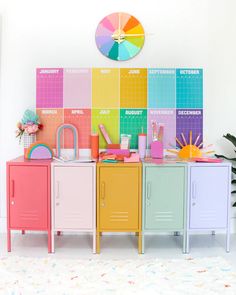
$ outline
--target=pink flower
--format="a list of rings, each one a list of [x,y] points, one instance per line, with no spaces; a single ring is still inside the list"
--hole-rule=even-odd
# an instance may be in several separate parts
[[[18,122],[17,124],[17,128],[20,129],[22,128],[22,126],[21,122]]]
[[[31,134],[33,134],[37,132],[38,130],[38,125],[34,124],[35,125],[27,125],[23,126],[26,128],[24,128],[26,133]]]

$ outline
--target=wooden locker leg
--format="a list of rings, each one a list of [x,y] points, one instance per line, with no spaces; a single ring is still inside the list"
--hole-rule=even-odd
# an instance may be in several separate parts
[[[138,236],[139,234],[139,232],[135,232],[135,236]]]
[[[11,252],[11,231],[9,228],[7,231],[7,248],[8,252]]]
[[[97,251],[96,250],[97,254],[100,254],[100,232],[97,232],[96,237],[97,237],[96,241],[96,245]]]
[[[100,236],[102,236],[102,232],[100,232]]]
[[[25,230],[22,230],[22,235],[26,234],[25,233]]]
[[[48,230],[48,253],[52,253],[52,245],[51,234],[51,230]]]
[[[60,236],[61,235],[61,231],[57,231],[57,236]]]
[[[141,254],[142,254],[142,232],[139,232],[138,239],[138,253]]]
[[[96,254],[96,229],[93,233],[93,254]]]

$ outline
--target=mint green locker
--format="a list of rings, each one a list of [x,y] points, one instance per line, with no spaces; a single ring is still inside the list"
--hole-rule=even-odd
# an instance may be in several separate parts
[[[144,243],[145,233],[150,231],[155,232],[166,231],[183,232],[183,252],[185,252],[185,235],[186,197],[186,187],[187,171],[186,173],[187,166],[184,164],[163,164],[157,165],[144,163],[143,167],[144,171],[143,172],[143,243]],[[143,245],[143,253],[144,251],[144,244]]]

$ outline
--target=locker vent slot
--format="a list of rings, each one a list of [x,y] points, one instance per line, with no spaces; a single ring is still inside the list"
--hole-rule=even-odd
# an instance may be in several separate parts
[[[82,218],[80,214],[76,213],[68,213],[70,214],[66,214],[65,213],[64,218],[69,219],[81,219]]]
[[[161,211],[157,211],[159,212],[156,212],[154,216],[155,216],[155,221],[160,222],[172,222],[174,218],[173,217],[173,213],[170,211],[165,211],[167,212]]]
[[[31,212],[32,213],[26,212],[28,213],[24,213],[20,214],[20,218],[21,220],[25,220],[38,221],[39,219],[39,218],[38,214]]]
[[[201,212],[200,215],[200,220],[205,221],[216,221],[217,217],[216,219],[216,212],[214,211],[203,211],[205,212]]]
[[[112,214],[110,216],[110,221],[115,222],[128,222],[128,212],[121,212],[115,211],[117,212],[112,212]]]

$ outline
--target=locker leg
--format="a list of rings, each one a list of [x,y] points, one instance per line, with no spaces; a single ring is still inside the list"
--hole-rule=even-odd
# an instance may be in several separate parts
[[[190,236],[189,238],[189,233],[187,230],[186,235],[186,254],[190,253],[189,252],[189,240]]]
[[[179,236],[180,234],[180,232],[176,231],[174,232],[174,236]]]
[[[182,250],[183,254],[186,254],[187,253],[186,244],[186,231],[184,231],[183,234],[183,249]]]
[[[54,253],[55,253],[55,242],[54,231],[51,231],[51,252]]]
[[[61,235],[61,231],[57,231],[57,236],[60,236]]]
[[[8,252],[11,252],[11,231],[9,228],[7,231],[7,248]]]
[[[135,236],[138,236],[139,234],[139,232],[135,232]]]
[[[230,231],[231,230],[227,229],[226,236],[226,252],[229,253],[230,251]]]
[[[102,236],[102,232],[100,232],[100,236]]]
[[[97,250],[96,253],[99,254],[100,254],[100,232],[97,232],[96,235],[96,246]]]
[[[138,239],[138,253],[141,254],[142,254],[142,232],[139,232]]]
[[[96,254],[96,231],[94,231],[93,234],[93,254]]]
[[[145,236],[143,231],[142,236],[142,254],[144,254],[145,248]]]
[[[52,243],[51,234],[51,230],[48,230],[48,253],[52,253]]]
[[[215,235],[216,234],[215,231],[210,232],[213,234],[211,235]]]
[[[26,234],[25,233],[25,230],[22,230],[22,235]]]

